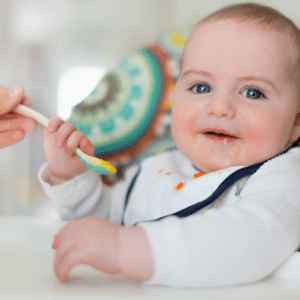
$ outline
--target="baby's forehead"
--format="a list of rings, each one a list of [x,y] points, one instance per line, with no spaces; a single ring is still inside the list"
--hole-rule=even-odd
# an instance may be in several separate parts
[[[256,20],[242,20],[231,18],[233,19],[228,19],[224,19],[212,20],[200,22],[194,26],[189,37],[188,36],[187,43],[191,39],[196,37],[201,39],[201,35],[198,35],[198,31],[204,33],[207,31],[212,32],[214,31],[212,30],[219,31],[225,30],[225,35],[230,36],[234,28],[238,28],[238,31],[243,32],[243,34],[247,34],[251,32],[255,32],[258,34],[269,36],[278,36],[283,37],[291,41],[295,42],[296,38],[288,29],[282,30],[277,29],[273,27],[268,27],[262,24]],[[297,43],[300,44],[300,33],[299,35]]]
[[[249,22],[239,22],[239,20],[230,19],[226,20],[211,20],[202,23],[200,22],[194,27],[186,43],[181,68],[183,67],[187,56],[189,56],[191,51],[195,51],[195,47],[198,47],[202,45],[206,46],[205,41],[209,39],[209,34],[213,35],[220,30],[227,36],[230,37],[231,32],[227,31],[226,24],[232,24],[237,27],[240,32],[241,30],[241,40],[244,41],[244,37],[248,35],[250,31],[263,36],[263,43],[273,43],[275,38],[277,42],[273,49],[269,47],[269,51],[281,49],[280,56],[281,60],[284,60],[288,73],[295,75],[295,71],[299,72],[300,66],[300,39],[287,30],[277,30],[273,28],[267,28],[266,26],[262,26],[257,22],[253,21]],[[219,42],[219,40],[211,38],[208,42],[213,44],[214,41]],[[264,55],[269,53],[263,47],[262,54]],[[240,42],[238,38],[234,41],[238,44]],[[274,60],[274,64],[279,63]],[[208,47],[207,52],[211,51]],[[229,38],[228,43],[231,42]]]

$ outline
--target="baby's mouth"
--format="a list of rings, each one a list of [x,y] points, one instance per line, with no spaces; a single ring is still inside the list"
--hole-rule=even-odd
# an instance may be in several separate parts
[[[224,131],[217,131],[219,130],[213,131],[214,130],[210,131],[204,131],[203,133],[205,137],[219,144],[225,144],[230,143],[238,139],[236,138],[238,137],[231,135],[231,134]]]

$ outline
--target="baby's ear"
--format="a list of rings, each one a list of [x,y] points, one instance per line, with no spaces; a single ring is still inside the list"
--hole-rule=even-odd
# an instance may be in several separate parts
[[[299,139],[300,135],[300,112],[298,112],[295,118],[294,126],[292,132],[290,136],[289,142],[293,143]]]

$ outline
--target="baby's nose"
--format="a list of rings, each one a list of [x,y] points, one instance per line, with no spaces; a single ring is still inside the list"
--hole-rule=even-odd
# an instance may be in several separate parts
[[[214,116],[218,118],[222,118],[223,117],[231,119],[235,116],[235,110],[233,106],[232,101],[227,97],[222,96],[224,97],[216,97],[212,99],[211,100],[207,105],[205,111],[208,116]]]

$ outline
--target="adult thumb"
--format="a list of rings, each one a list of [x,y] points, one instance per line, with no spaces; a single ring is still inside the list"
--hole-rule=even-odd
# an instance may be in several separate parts
[[[14,88],[10,89],[6,87],[2,86],[0,86],[0,115],[6,114],[7,113],[13,110],[22,100],[24,96],[24,89],[21,85],[16,85]]]

